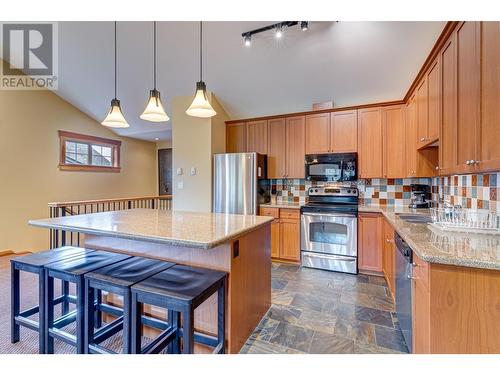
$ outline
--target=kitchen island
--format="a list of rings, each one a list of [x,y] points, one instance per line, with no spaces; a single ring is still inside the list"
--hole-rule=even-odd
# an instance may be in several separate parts
[[[147,257],[189,265],[203,267],[228,272],[228,285],[226,311],[227,315],[226,332],[228,353],[237,353],[270,307],[271,301],[271,287],[270,224],[273,219],[269,217],[212,213],[202,213],[145,209],[133,209],[37,220],[30,220],[30,224],[35,226],[83,234],[83,247]],[[217,334],[217,298],[215,294],[195,311],[195,329],[204,333]]]

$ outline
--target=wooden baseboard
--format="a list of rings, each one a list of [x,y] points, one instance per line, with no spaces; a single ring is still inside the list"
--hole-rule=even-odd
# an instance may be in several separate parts
[[[278,258],[271,258],[272,262],[279,263],[281,263],[293,265],[300,265],[300,263],[301,262],[295,261],[286,260]]]
[[[381,272],[369,270],[360,269],[359,268],[358,273],[361,274],[372,276],[375,276],[384,277],[384,274]]]

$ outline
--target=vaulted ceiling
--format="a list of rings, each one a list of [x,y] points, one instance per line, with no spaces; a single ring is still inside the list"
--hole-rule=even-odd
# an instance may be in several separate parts
[[[304,32],[297,27],[286,30],[282,39],[277,40],[271,31],[253,37],[251,48],[243,45],[242,33],[274,22],[205,22],[204,27],[204,78],[209,89],[215,94],[232,119],[308,110],[314,102],[333,100],[336,106],[342,106],[401,99],[406,92],[443,28],[445,22],[310,22],[309,30]],[[99,122],[104,118],[113,95],[113,22],[60,22],[59,27],[59,89],[56,93]],[[152,24],[148,22],[118,22],[118,97],[130,128],[116,130],[117,134],[149,140],[171,138],[171,122],[156,124],[140,120],[139,116],[146,103],[148,92],[152,87]],[[170,114],[170,102],[173,96],[193,95],[199,75],[198,36],[199,25],[195,22],[158,22],[158,85],[166,111]]]

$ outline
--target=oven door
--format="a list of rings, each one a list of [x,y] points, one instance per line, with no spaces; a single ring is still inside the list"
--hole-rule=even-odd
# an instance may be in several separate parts
[[[357,219],[356,215],[339,213],[328,214],[314,213],[303,213],[301,217],[301,250],[304,251],[348,256],[357,257]]]

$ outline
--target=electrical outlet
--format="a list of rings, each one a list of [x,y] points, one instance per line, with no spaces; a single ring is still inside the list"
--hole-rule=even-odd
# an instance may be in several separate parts
[[[182,175],[183,173],[183,169],[179,167],[178,169],[177,167],[177,175]]]
[[[179,181],[181,182],[178,182],[177,187],[180,191],[181,190],[184,188],[184,184],[183,181]]]
[[[191,167],[190,173],[192,176],[196,175],[197,171],[196,172],[196,167]]]

